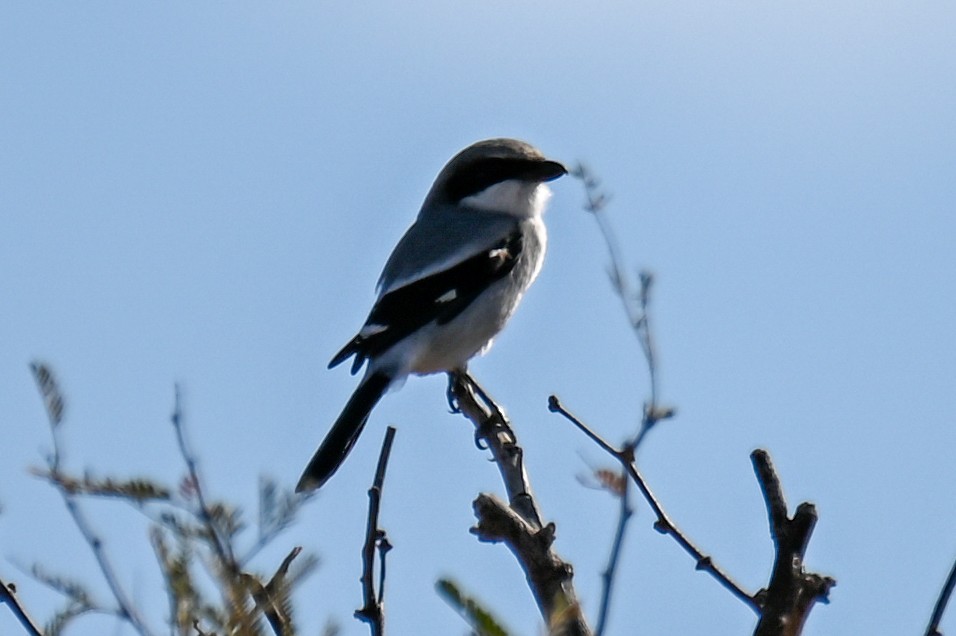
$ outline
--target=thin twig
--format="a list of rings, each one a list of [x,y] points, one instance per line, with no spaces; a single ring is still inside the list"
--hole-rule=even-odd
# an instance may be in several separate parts
[[[602,190],[598,179],[585,165],[579,163],[572,173],[584,186],[586,198],[584,209],[595,218],[607,249],[610,260],[608,271],[612,286],[621,302],[629,324],[634,331],[642,350],[647,365],[650,388],[648,401],[644,405],[640,428],[628,445],[636,449],[648,433],[659,421],[674,416],[674,408],[660,408],[658,404],[658,381],[656,349],[650,322],[650,294],[654,278],[650,271],[639,271],[639,284],[636,288],[628,274],[616,236],[605,213],[610,196]]]
[[[30,617],[16,596],[16,589],[14,584],[8,584],[0,579],[0,603],[6,604],[30,636],[43,636],[42,632],[36,624]]]
[[[553,395],[549,399],[549,410],[562,415],[605,451],[621,463],[652,509],[657,517],[654,527],[660,532],[672,536],[679,545],[695,559],[697,569],[708,572],[723,586],[755,612],[759,614],[760,606],[753,596],[747,592],[686,537],[668,516],[655,496],[647,485],[645,480],[635,465],[633,455],[628,449],[618,450],[610,444],[578,418],[564,408],[557,397]]]
[[[93,530],[72,493],[59,478],[63,455],[59,436],[59,432],[63,416],[63,399],[50,370],[45,364],[33,363],[31,367],[45,402],[53,444],[52,455],[47,459],[51,480],[56,486],[75,525],[90,548],[105,580],[118,605],[117,615],[126,621],[141,635],[148,636],[152,633],[134,605],[127,596],[104,548],[103,541]]]
[[[626,478],[622,480],[622,486],[620,492],[615,494],[619,497],[619,510],[618,523],[607,564],[602,575],[602,592],[595,636],[602,636],[606,629],[617,567],[619,563],[628,524],[634,512],[630,502],[630,493],[629,482]]]
[[[298,546],[293,548],[283,560],[276,572],[267,584],[263,585],[256,577],[248,574],[242,574],[252,592],[253,597],[258,607],[266,617],[276,636],[291,636],[295,633],[290,613],[285,605],[288,598],[288,589],[286,581],[290,567],[295,558],[302,552],[302,548]]]
[[[643,406],[639,427],[635,435],[625,442],[625,449],[633,456],[650,431],[659,422],[674,415],[674,408],[661,408],[658,404],[658,378],[656,349],[652,331],[649,311],[653,276],[649,271],[640,271],[637,290],[628,273],[617,238],[606,215],[606,209],[610,196],[602,190],[599,180],[585,165],[579,163],[571,174],[582,181],[586,198],[584,209],[594,217],[606,246],[609,258],[608,274],[614,291],[620,300],[628,321],[640,345],[646,364],[649,381],[649,395]],[[619,510],[618,523],[611,549],[609,561],[602,577],[602,596],[598,621],[597,636],[601,636],[605,630],[618,558],[622,552],[627,526],[633,515],[625,491]],[[627,473],[622,469],[622,479],[627,483]]]
[[[231,609],[230,614],[243,629],[251,629],[257,618],[247,610],[248,588],[243,580],[241,568],[236,558],[230,536],[226,536],[219,519],[225,511],[215,514],[206,499],[205,490],[197,459],[190,451],[186,436],[180,387],[177,383],[174,387],[174,407],[171,419],[181,457],[186,467],[188,484],[196,503],[196,508],[190,511],[202,525],[208,540],[213,558],[213,567],[209,572],[221,582],[221,590],[225,601]]]
[[[366,537],[362,552],[363,562],[363,573],[361,578],[364,602],[363,608],[355,611],[355,617],[364,622],[368,623],[372,636],[382,636],[384,632],[384,590],[386,555],[391,547],[384,530],[380,529],[378,520],[386,470],[391,448],[396,431],[395,427],[389,426],[386,431],[378,461],[372,487],[368,490],[369,502],[369,510]],[[380,556],[380,572],[378,593],[376,593],[374,579],[375,559],[376,547]]]
[[[925,633],[928,636],[943,636],[939,630],[939,626],[948,603],[953,591],[956,586],[956,562],[954,562],[934,608],[929,624]]]
[[[179,450],[187,469],[189,481],[193,489],[198,507],[198,517],[205,526],[210,535],[212,546],[221,566],[233,577],[238,575],[240,569],[233,553],[231,542],[222,538],[220,529],[206,501],[203,487],[198,467],[198,461],[189,449],[185,436],[183,421],[182,402],[180,386],[176,384],[174,388],[174,408],[171,418]]]

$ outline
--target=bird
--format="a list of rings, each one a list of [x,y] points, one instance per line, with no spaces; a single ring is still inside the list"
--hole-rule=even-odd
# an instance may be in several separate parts
[[[330,360],[330,369],[353,357],[351,372],[353,376],[365,365],[366,372],[299,479],[295,492],[310,492],[322,487],[344,462],[364,428],[372,410],[390,388],[400,386],[410,374],[464,373],[471,358],[487,351],[496,335],[502,330],[542,267],[547,241],[546,229],[542,217],[551,194],[547,183],[569,173],[563,164],[545,157],[537,148],[521,140],[497,138],[476,142],[457,153],[439,172],[415,219],[389,256],[377,284],[377,297],[361,330]]]

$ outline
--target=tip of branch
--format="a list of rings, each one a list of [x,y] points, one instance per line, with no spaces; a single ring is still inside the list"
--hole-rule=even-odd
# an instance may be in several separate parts
[[[654,523],[653,528],[661,534],[669,534],[673,529],[672,525],[663,519],[659,519]]]
[[[559,412],[562,408],[559,398],[555,395],[550,395],[548,399],[548,408],[550,412]]]
[[[655,423],[659,421],[674,418],[677,412],[676,407],[664,406],[657,406],[653,407],[645,406],[645,419]]]

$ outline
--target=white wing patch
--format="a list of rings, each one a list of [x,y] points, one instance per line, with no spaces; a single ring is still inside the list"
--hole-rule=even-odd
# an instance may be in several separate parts
[[[380,280],[377,288],[379,298],[395,290],[427,278],[451,268],[476,254],[456,253],[450,257],[441,261],[436,262],[427,267],[423,268],[412,275],[391,281],[387,287],[382,285]]]
[[[436,299],[436,303],[444,303],[449,302],[455,300],[458,296],[457,289],[450,289],[441,296]],[[499,249],[495,251],[500,251]]]
[[[370,323],[368,323],[363,326],[358,335],[363,338],[367,338],[382,332],[386,331],[389,327],[385,325]]]

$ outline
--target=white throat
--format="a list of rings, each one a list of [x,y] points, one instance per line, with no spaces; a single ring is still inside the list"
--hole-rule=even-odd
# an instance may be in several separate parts
[[[460,205],[483,210],[509,214],[522,218],[538,217],[542,214],[551,195],[551,190],[546,184],[512,179],[497,183],[473,195],[463,198]]]

